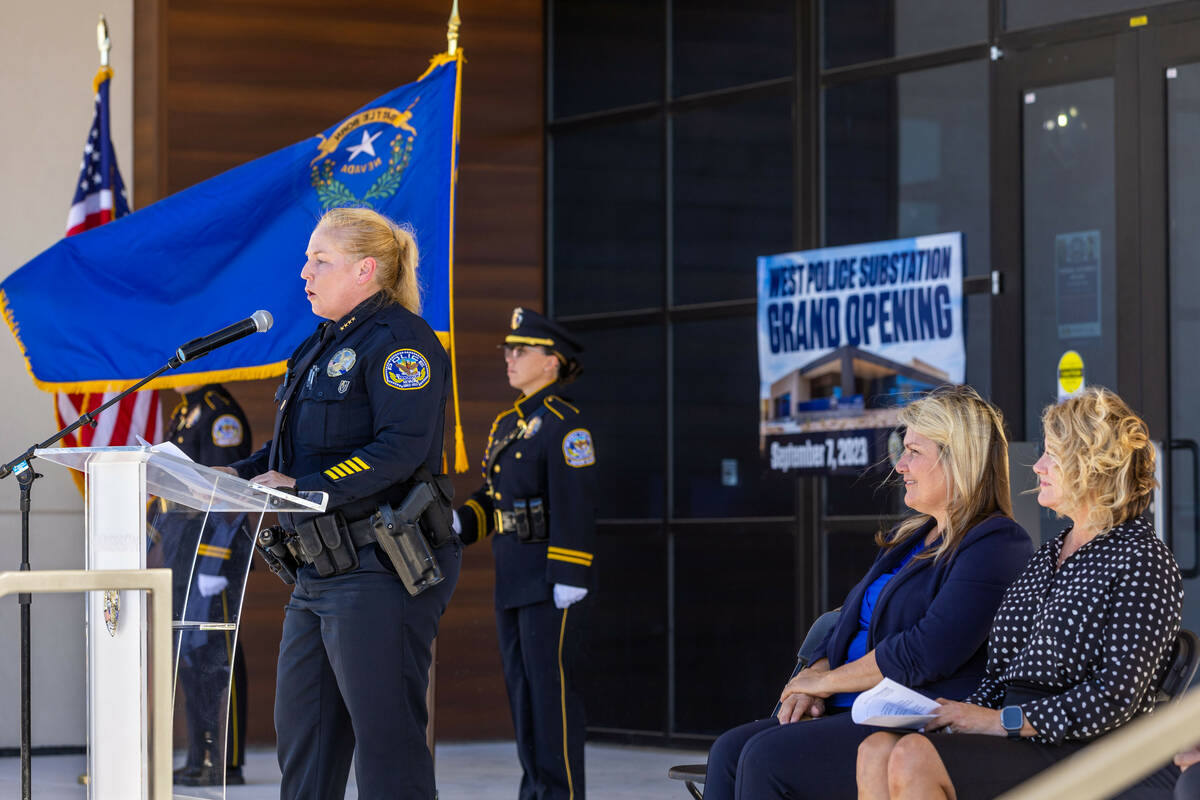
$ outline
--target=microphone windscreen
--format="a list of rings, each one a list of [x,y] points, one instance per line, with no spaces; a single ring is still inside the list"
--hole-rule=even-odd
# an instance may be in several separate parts
[[[251,317],[255,324],[257,332],[266,332],[273,326],[273,317],[269,311],[259,309]]]

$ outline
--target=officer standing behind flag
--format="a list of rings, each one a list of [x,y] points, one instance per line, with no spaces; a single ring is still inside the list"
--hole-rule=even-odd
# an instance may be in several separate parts
[[[230,687],[225,783],[242,785],[247,704],[245,655],[239,640],[233,653],[228,652],[231,634],[188,630],[180,643],[180,685],[184,696],[189,744],[185,766],[175,771],[174,783],[197,786],[220,784],[220,766],[212,760],[219,749],[213,746],[219,727],[220,702],[224,700],[230,674],[219,666],[233,664],[233,679]],[[218,529],[197,547],[196,543],[204,522],[204,515],[175,511],[165,519],[166,526],[161,526],[164,565],[172,568],[175,579],[174,597],[181,604],[186,594],[195,554],[196,594],[191,596],[189,605],[219,602],[218,609],[230,608],[225,594],[230,582],[229,565],[244,565],[252,544],[252,533],[243,526],[244,514],[234,523],[221,518]],[[173,412],[165,437],[195,462],[223,467],[251,455],[251,431],[243,410],[222,385],[210,384],[176,387],[181,397]],[[198,608],[190,608],[187,619],[220,619]],[[222,645],[227,651],[210,657],[202,651]],[[241,576],[233,576],[240,587]]]
[[[495,611],[505,679],[523,774],[519,796],[523,800],[585,797],[584,764],[585,717],[582,702],[572,685],[573,664],[582,630],[581,612],[567,610],[586,596],[591,585],[594,553],[594,444],[578,408],[557,394],[561,386],[575,379],[582,370],[576,357],[583,349],[562,327],[533,311],[516,308],[504,346],[508,380],[521,393],[514,405],[497,416],[489,435],[483,467],[485,483],[455,514],[464,544],[491,537],[495,564]]]
[[[279,575],[295,585],[286,610],[277,671],[275,713],[282,800],[330,800],[343,797],[353,757],[359,797],[429,800],[435,796],[433,761],[424,737],[428,716],[425,700],[432,642],[459,574],[459,545],[450,528],[451,509],[446,477],[433,475],[442,467],[444,413],[449,387],[449,358],[431,327],[419,316],[418,252],[412,235],[372,210],[339,208],[326,212],[311,235],[301,275],[314,314],[327,320],[293,353],[277,399],[279,405],[272,442],[246,460],[233,465],[238,475],[264,485],[329,493],[327,513],[315,516],[279,514],[283,545],[267,558]]]

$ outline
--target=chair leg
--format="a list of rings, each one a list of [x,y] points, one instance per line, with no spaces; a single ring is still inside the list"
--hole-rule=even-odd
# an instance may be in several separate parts
[[[685,781],[685,785],[692,797],[696,800],[703,800],[703,793],[693,781]]]

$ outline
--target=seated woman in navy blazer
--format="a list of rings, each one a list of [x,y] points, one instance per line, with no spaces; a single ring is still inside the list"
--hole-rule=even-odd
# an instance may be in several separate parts
[[[856,747],[873,730],[855,725],[847,712],[855,696],[887,677],[933,697],[965,698],[984,674],[987,632],[1005,589],[1029,560],[1033,548],[1028,534],[1011,519],[1007,445],[1001,414],[968,386],[943,387],[901,409],[900,420],[905,427],[904,452],[895,468],[905,485],[905,503],[917,513],[877,540],[881,549],[869,572],[847,595],[837,624],[819,650],[817,659],[785,685],[779,717],[746,724],[721,735],[710,752],[704,793],[707,800],[854,797]]]

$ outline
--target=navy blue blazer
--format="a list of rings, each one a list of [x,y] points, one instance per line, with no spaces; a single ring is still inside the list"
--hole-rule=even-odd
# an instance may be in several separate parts
[[[987,637],[1004,592],[1029,561],[1033,550],[1029,534],[1012,519],[994,514],[968,531],[952,556],[936,561],[923,557],[911,560],[886,584],[875,606],[868,630],[868,652],[873,648],[882,675],[934,698],[964,699],[979,683],[985,671]],[[846,596],[838,622],[817,652],[816,658],[827,657],[832,669],[845,663],[847,650],[858,629],[859,612],[866,588],[880,575],[895,569],[909,548],[902,545],[881,551],[865,576]],[[916,535],[926,536],[935,523],[931,520]]]

